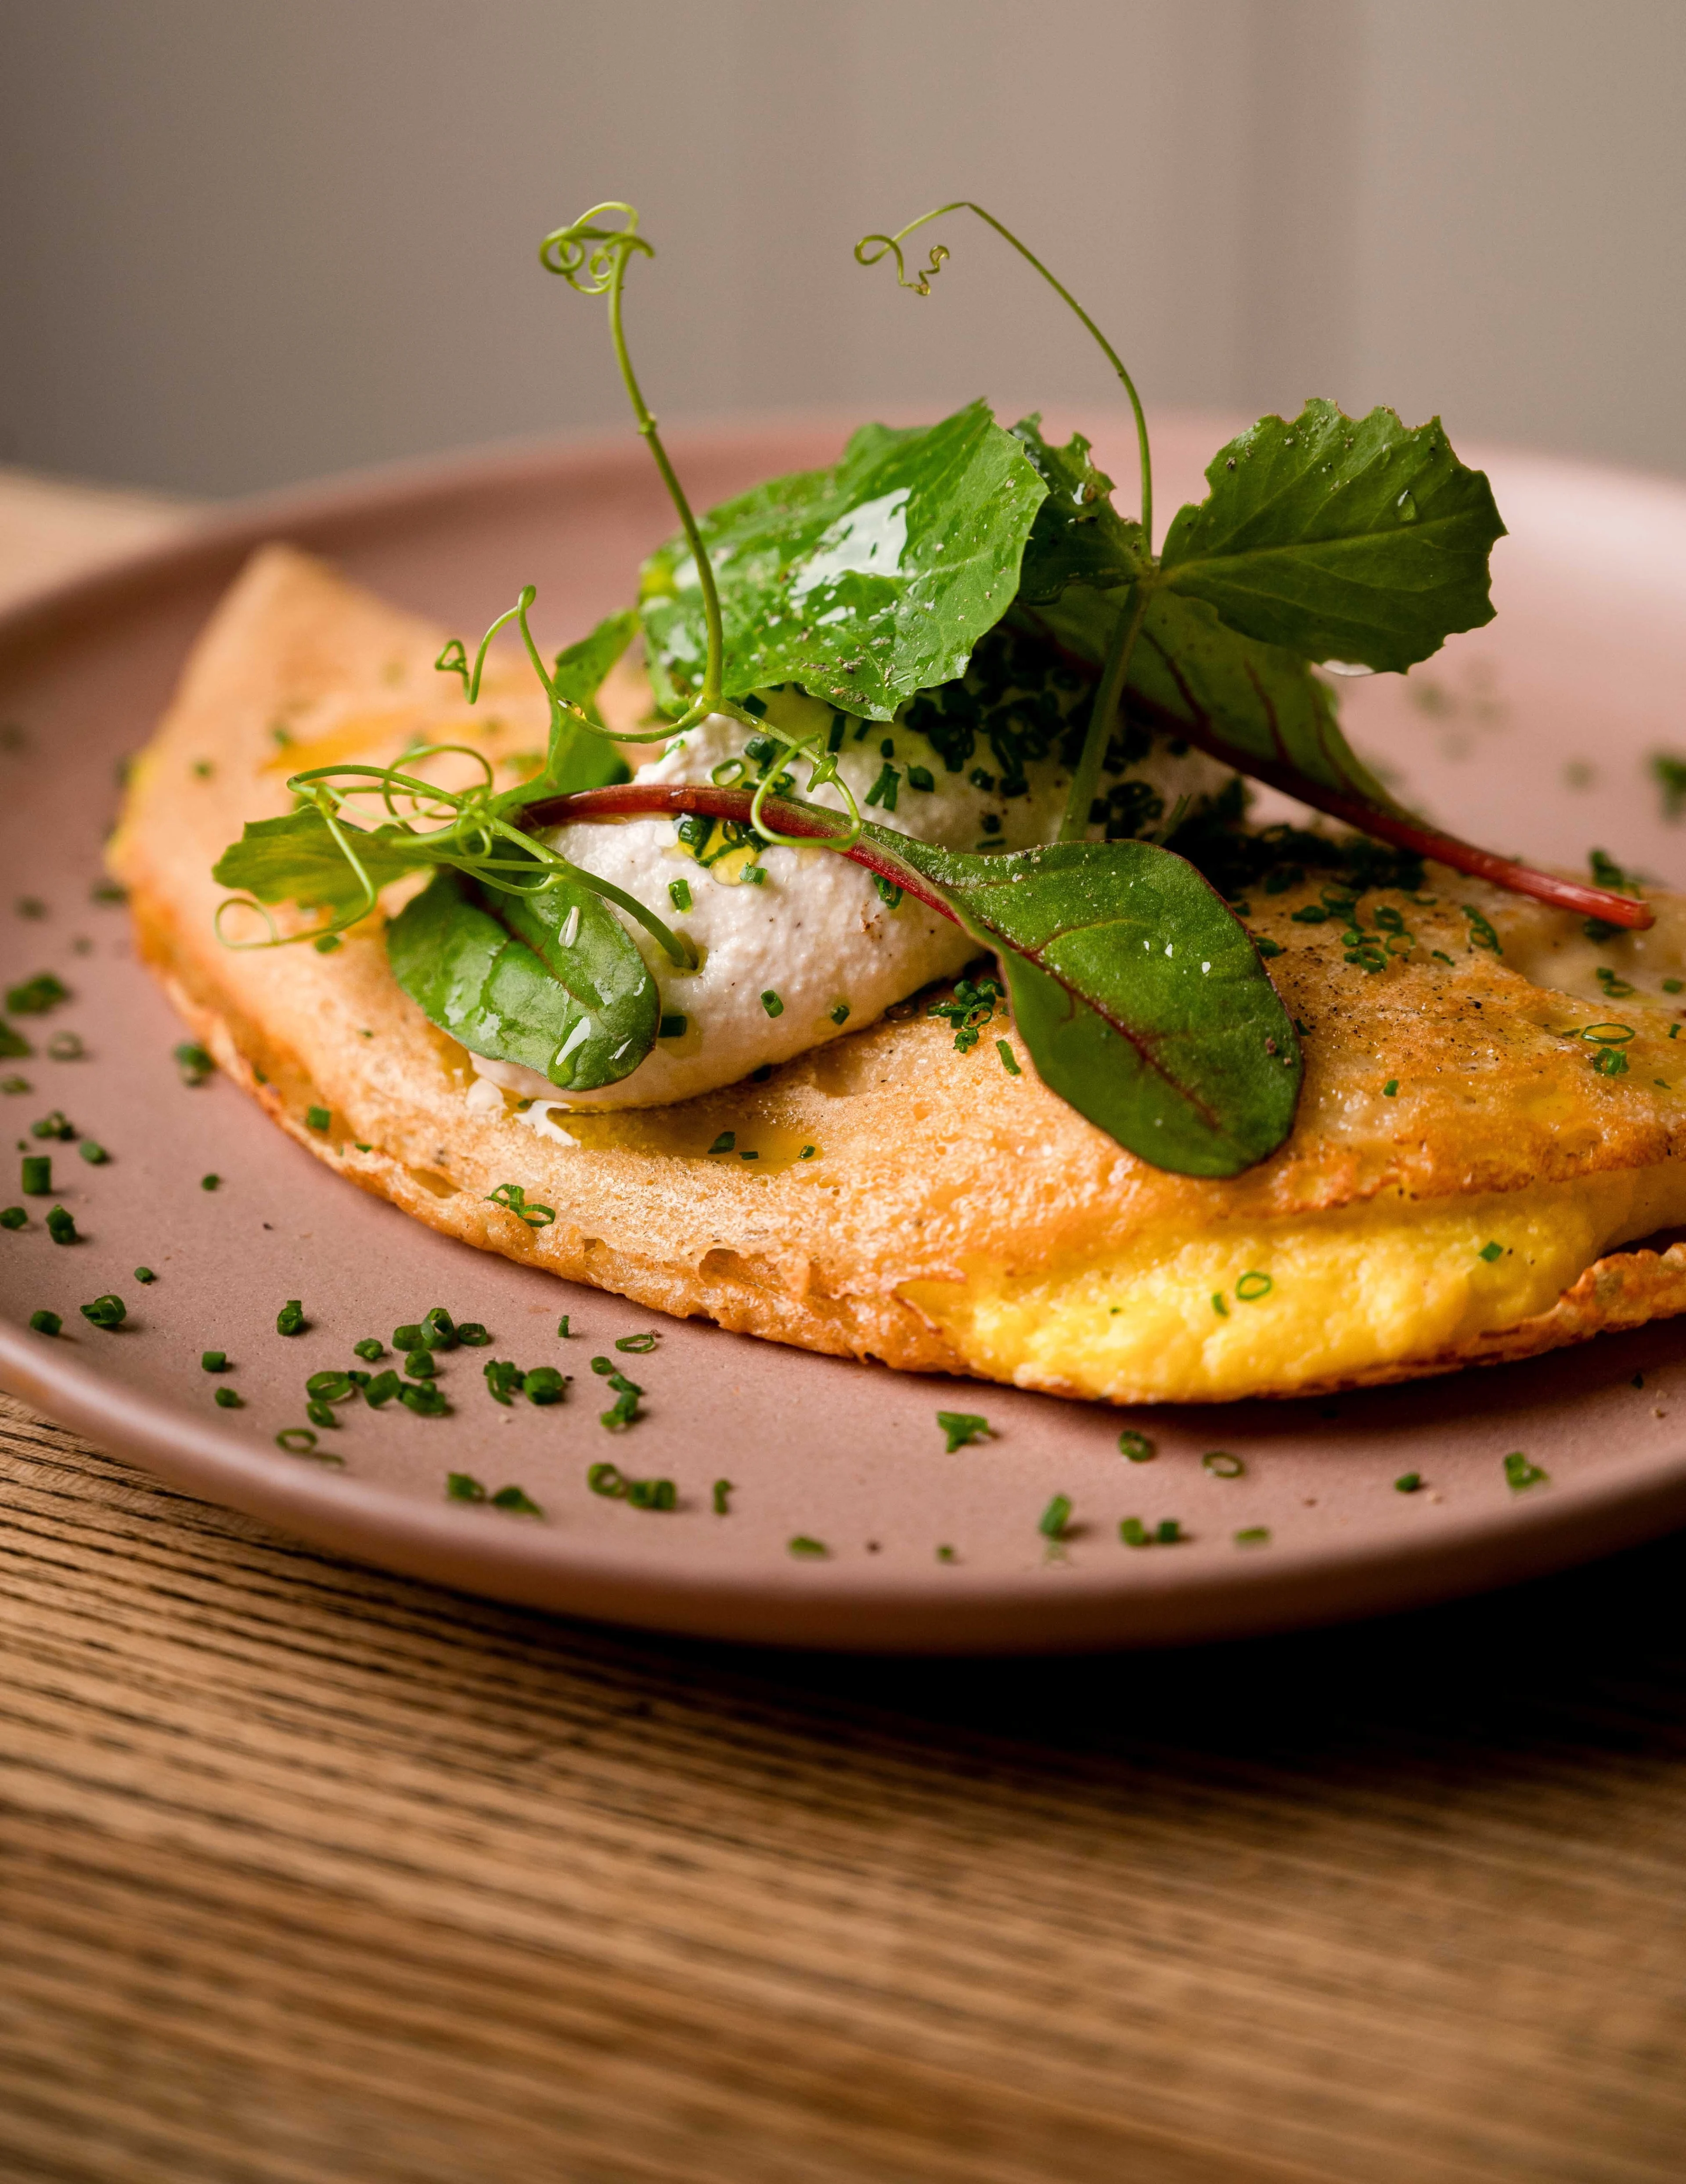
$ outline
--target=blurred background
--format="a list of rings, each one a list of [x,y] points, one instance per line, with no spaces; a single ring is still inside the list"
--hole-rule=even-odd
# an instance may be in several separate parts
[[[949,406],[975,395],[1112,406],[1105,369],[1006,248],[975,225],[948,223],[955,259],[924,304],[850,262],[856,237],[972,194],[1018,229],[1078,292],[1135,367],[1149,404],[1291,410],[1309,393],[1444,415],[1455,437],[1500,439],[1686,472],[1686,413],[1676,394],[1685,332],[1686,4],[1671,0],[0,0],[0,463],[186,494],[225,494],[481,440],[615,425],[624,416],[601,317],[537,268],[537,238],[604,196],[636,199],[659,257],[635,270],[628,316],[651,400],[666,421],[749,410]]]

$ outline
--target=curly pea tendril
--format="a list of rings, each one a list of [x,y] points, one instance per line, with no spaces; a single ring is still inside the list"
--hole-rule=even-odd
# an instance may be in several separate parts
[[[1130,660],[1150,593],[1153,521],[1150,444],[1143,409],[1130,372],[1100,329],[1071,293],[1015,234],[976,202],[959,199],[932,210],[892,234],[869,234],[855,245],[856,261],[867,267],[893,257],[899,285],[924,298],[931,293],[931,281],[951,255],[943,244],[932,246],[926,265],[909,280],[901,244],[910,235],[953,212],[970,211],[999,235],[1036,270],[1078,319],[1101,350],[1125,389],[1133,415],[1138,445],[1143,554],[1150,565],[1143,580],[1135,582],[1120,611],[1093,702],[1089,728],[1070,788],[1059,838],[1063,841],[1085,838],[1107,740],[1124,691]]]
[[[449,753],[466,756],[483,769],[484,781],[467,791],[452,791],[395,767],[346,765],[309,770],[289,777],[288,791],[316,808],[358,883],[357,901],[325,923],[283,935],[266,905],[249,896],[231,897],[219,906],[214,922],[219,939],[233,950],[262,949],[331,939],[376,910],[379,889],[340,817],[349,798],[379,792],[388,817],[382,835],[402,834],[419,861],[453,866],[487,888],[537,896],[567,883],[584,887],[619,907],[650,933],[676,966],[693,970],[699,961],[694,945],[632,895],[565,858],[515,824],[524,807],[543,794],[548,772],[501,796],[492,794],[493,770],[483,754],[466,745],[437,744],[406,753],[409,765]],[[821,731],[794,737],[723,694],[724,639],[717,586],[706,545],[634,372],[622,323],[622,296],[627,265],[634,256],[654,257],[632,205],[611,200],[543,238],[540,262],[580,294],[608,297],[613,348],[635,418],[681,521],[703,593],[707,634],[706,662],[701,692],[677,720],[646,731],[612,731],[563,695],[531,633],[527,615],[537,594],[531,584],[487,630],[471,666],[463,640],[451,638],[435,661],[436,671],[459,677],[467,704],[476,705],[491,642],[513,621],[549,704],[552,760],[565,726],[618,744],[668,742],[713,714],[723,714],[782,747],[785,761],[810,760],[810,791],[836,786],[846,808],[847,832],[824,842],[783,834],[764,817],[764,802],[779,768],[769,768],[753,799],[750,824],[765,843],[845,852],[860,838],[863,816],[832,752],[816,748]],[[235,909],[257,913],[265,937],[237,940],[224,932],[225,917]],[[424,834],[418,821],[439,829]]]

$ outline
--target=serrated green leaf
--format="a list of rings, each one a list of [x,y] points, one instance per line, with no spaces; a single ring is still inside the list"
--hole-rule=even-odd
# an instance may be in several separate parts
[[[474,1052],[535,1068],[563,1090],[578,1092],[618,1081],[636,1068],[654,1044],[659,1008],[656,985],[631,937],[598,896],[582,886],[565,883],[537,896],[478,889],[459,873],[442,872],[387,927],[388,959],[400,985],[432,1021]]]
[[[1211,490],[1204,503],[1183,507],[1171,523],[1160,559],[1161,579],[1183,596],[1205,599],[1232,629],[1318,662],[1334,659],[1400,672],[1436,651],[1447,636],[1491,620],[1488,562],[1492,544],[1505,532],[1486,476],[1457,460],[1438,418],[1410,431],[1385,407],[1352,421],[1331,402],[1314,398],[1294,421],[1268,415],[1221,451],[1205,471]]]
[[[774,481],[709,513],[701,526],[720,588],[726,644],[725,695],[738,699],[771,684],[791,682],[855,715],[888,721],[915,692],[953,680],[963,671],[976,640],[1004,616],[1017,588],[1026,538],[1048,489],[1020,442],[1002,429],[980,400],[932,427],[904,431],[875,425],[855,433],[837,466]],[[705,654],[701,588],[683,538],[669,543],[644,567],[643,615],[657,702],[670,709],[688,702],[699,685]]]
[[[363,889],[318,807],[309,805],[281,816],[244,824],[241,840],[226,850],[212,871],[220,884],[249,894],[264,904],[292,900],[305,908],[326,908],[338,915],[354,911],[363,900]],[[434,861],[417,853],[399,830],[366,831],[341,822],[377,889]]]
[[[902,836],[886,835],[882,844],[944,890],[972,936],[995,953],[1009,983],[1017,1027],[1045,1084],[1128,1150],[1158,1167],[1202,1177],[1232,1176],[1273,1152],[1291,1130],[1303,1070],[1293,1025],[1246,934],[1206,881],[1180,856],[1144,842],[1071,843],[998,856],[954,855]]]
[[[1132,660],[1127,687],[1128,705],[1172,734],[1182,733],[1244,773],[1261,763],[1289,766],[1314,783],[1390,811],[1397,808],[1392,797],[1349,746],[1340,729],[1335,697],[1297,655],[1244,637],[1225,627],[1206,603],[1161,590],[1150,599]],[[1099,667],[1126,595],[1073,585],[1056,602],[1029,610],[1032,621],[1067,650]]]
[[[1019,599],[1030,606],[1054,602],[1074,583],[1105,592],[1128,583],[1144,571],[1148,560],[1141,526],[1120,516],[1110,500],[1114,482],[1091,461],[1091,443],[1077,433],[1062,448],[1053,448],[1042,437],[1039,416],[1031,415],[1011,428],[1049,491],[1035,515],[1021,566]]]

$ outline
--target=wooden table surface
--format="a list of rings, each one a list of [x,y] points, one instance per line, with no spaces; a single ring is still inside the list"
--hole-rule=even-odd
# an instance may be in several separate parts
[[[754,1653],[566,1624],[337,1562],[160,1485],[0,1401],[0,2177],[153,2184],[1267,2184],[1267,2180],[1668,2180],[1686,2175],[1686,1540],[1478,1602],[1360,1628],[1188,1653],[1049,1662],[915,1664]],[[179,512],[0,478],[0,583],[49,573],[181,520]]]

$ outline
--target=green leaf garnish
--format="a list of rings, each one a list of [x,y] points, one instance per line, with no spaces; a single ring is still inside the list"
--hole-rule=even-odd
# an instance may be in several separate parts
[[[563,1090],[582,1091],[617,1081],[639,1066],[655,1038],[659,1006],[656,985],[630,935],[595,894],[584,888],[559,887],[542,894],[522,896],[479,891],[459,872],[441,872],[387,928],[388,957],[399,983],[429,1017],[475,1053],[533,1067]]]
[[[711,511],[698,526],[716,572],[726,653],[721,690],[738,700],[767,686],[792,681],[854,716],[888,722],[916,693],[962,674],[976,640],[1002,618],[1018,587],[1025,543],[1047,489],[1021,447],[979,400],[929,428],[901,431],[871,425],[854,433],[836,467],[777,479]],[[644,566],[643,610],[656,700],[676,711],[693,699],[706,667],[706,627],[698,562],[683,537],[665,545]]]
[[[1000,856],[958,856],[871,829],[875,847],[895,850],[927,881],[938,883],[971,935],[994,952],[1008,982],[1018,1029],[1043,1082],[1121,1145],[1163,1169],[1202,1176],[1233,1175],[1273,1151],[1291,1129],[1303,1070],[1292,1022],[1245,933],[1207,883],[1180,857],[1146,842],[1070,843]]]
[[[595,701],[604,680],[639,631],[639,616],[635,609],[609,616],[585,638],[556,655],[552,677],[554,694],[565,705],[576,708],[599,733],[595,735],[566,712],[553,718],[550,744],[542,780],[553,793],[611,784],[631,778],[631,770],[604,737],[609,734]]]
[[[1267,415],[1219,452],[1205,471],[1211,490],[1204,503],[1182,508],[1170,526],[1160,563],[1162,580],[1185,596],[1204,599],[1233,630],[1316,661],[1337,660],[1400,672],[1436,651],[1449,634],[1481,626],[1492,618],[1488,565],[1491,547],[1505,532],[1486,476],[1457,460],[1438,418],[1408,431],[1393,410],[1381,407],[1355,421],[1327,400],[1312,399],[1293,421]]]
[[[243,891],[265,905],[292,900],[306,909],[326,909],[337,916],[358,911],[365,891],[320,809],[313,804],[278,817],[245,822],[241,840],[226,850],[212,871],[220,884]],[[414,839],[392,829],[370,832],[343,823],[376,890],[431,861]]]

